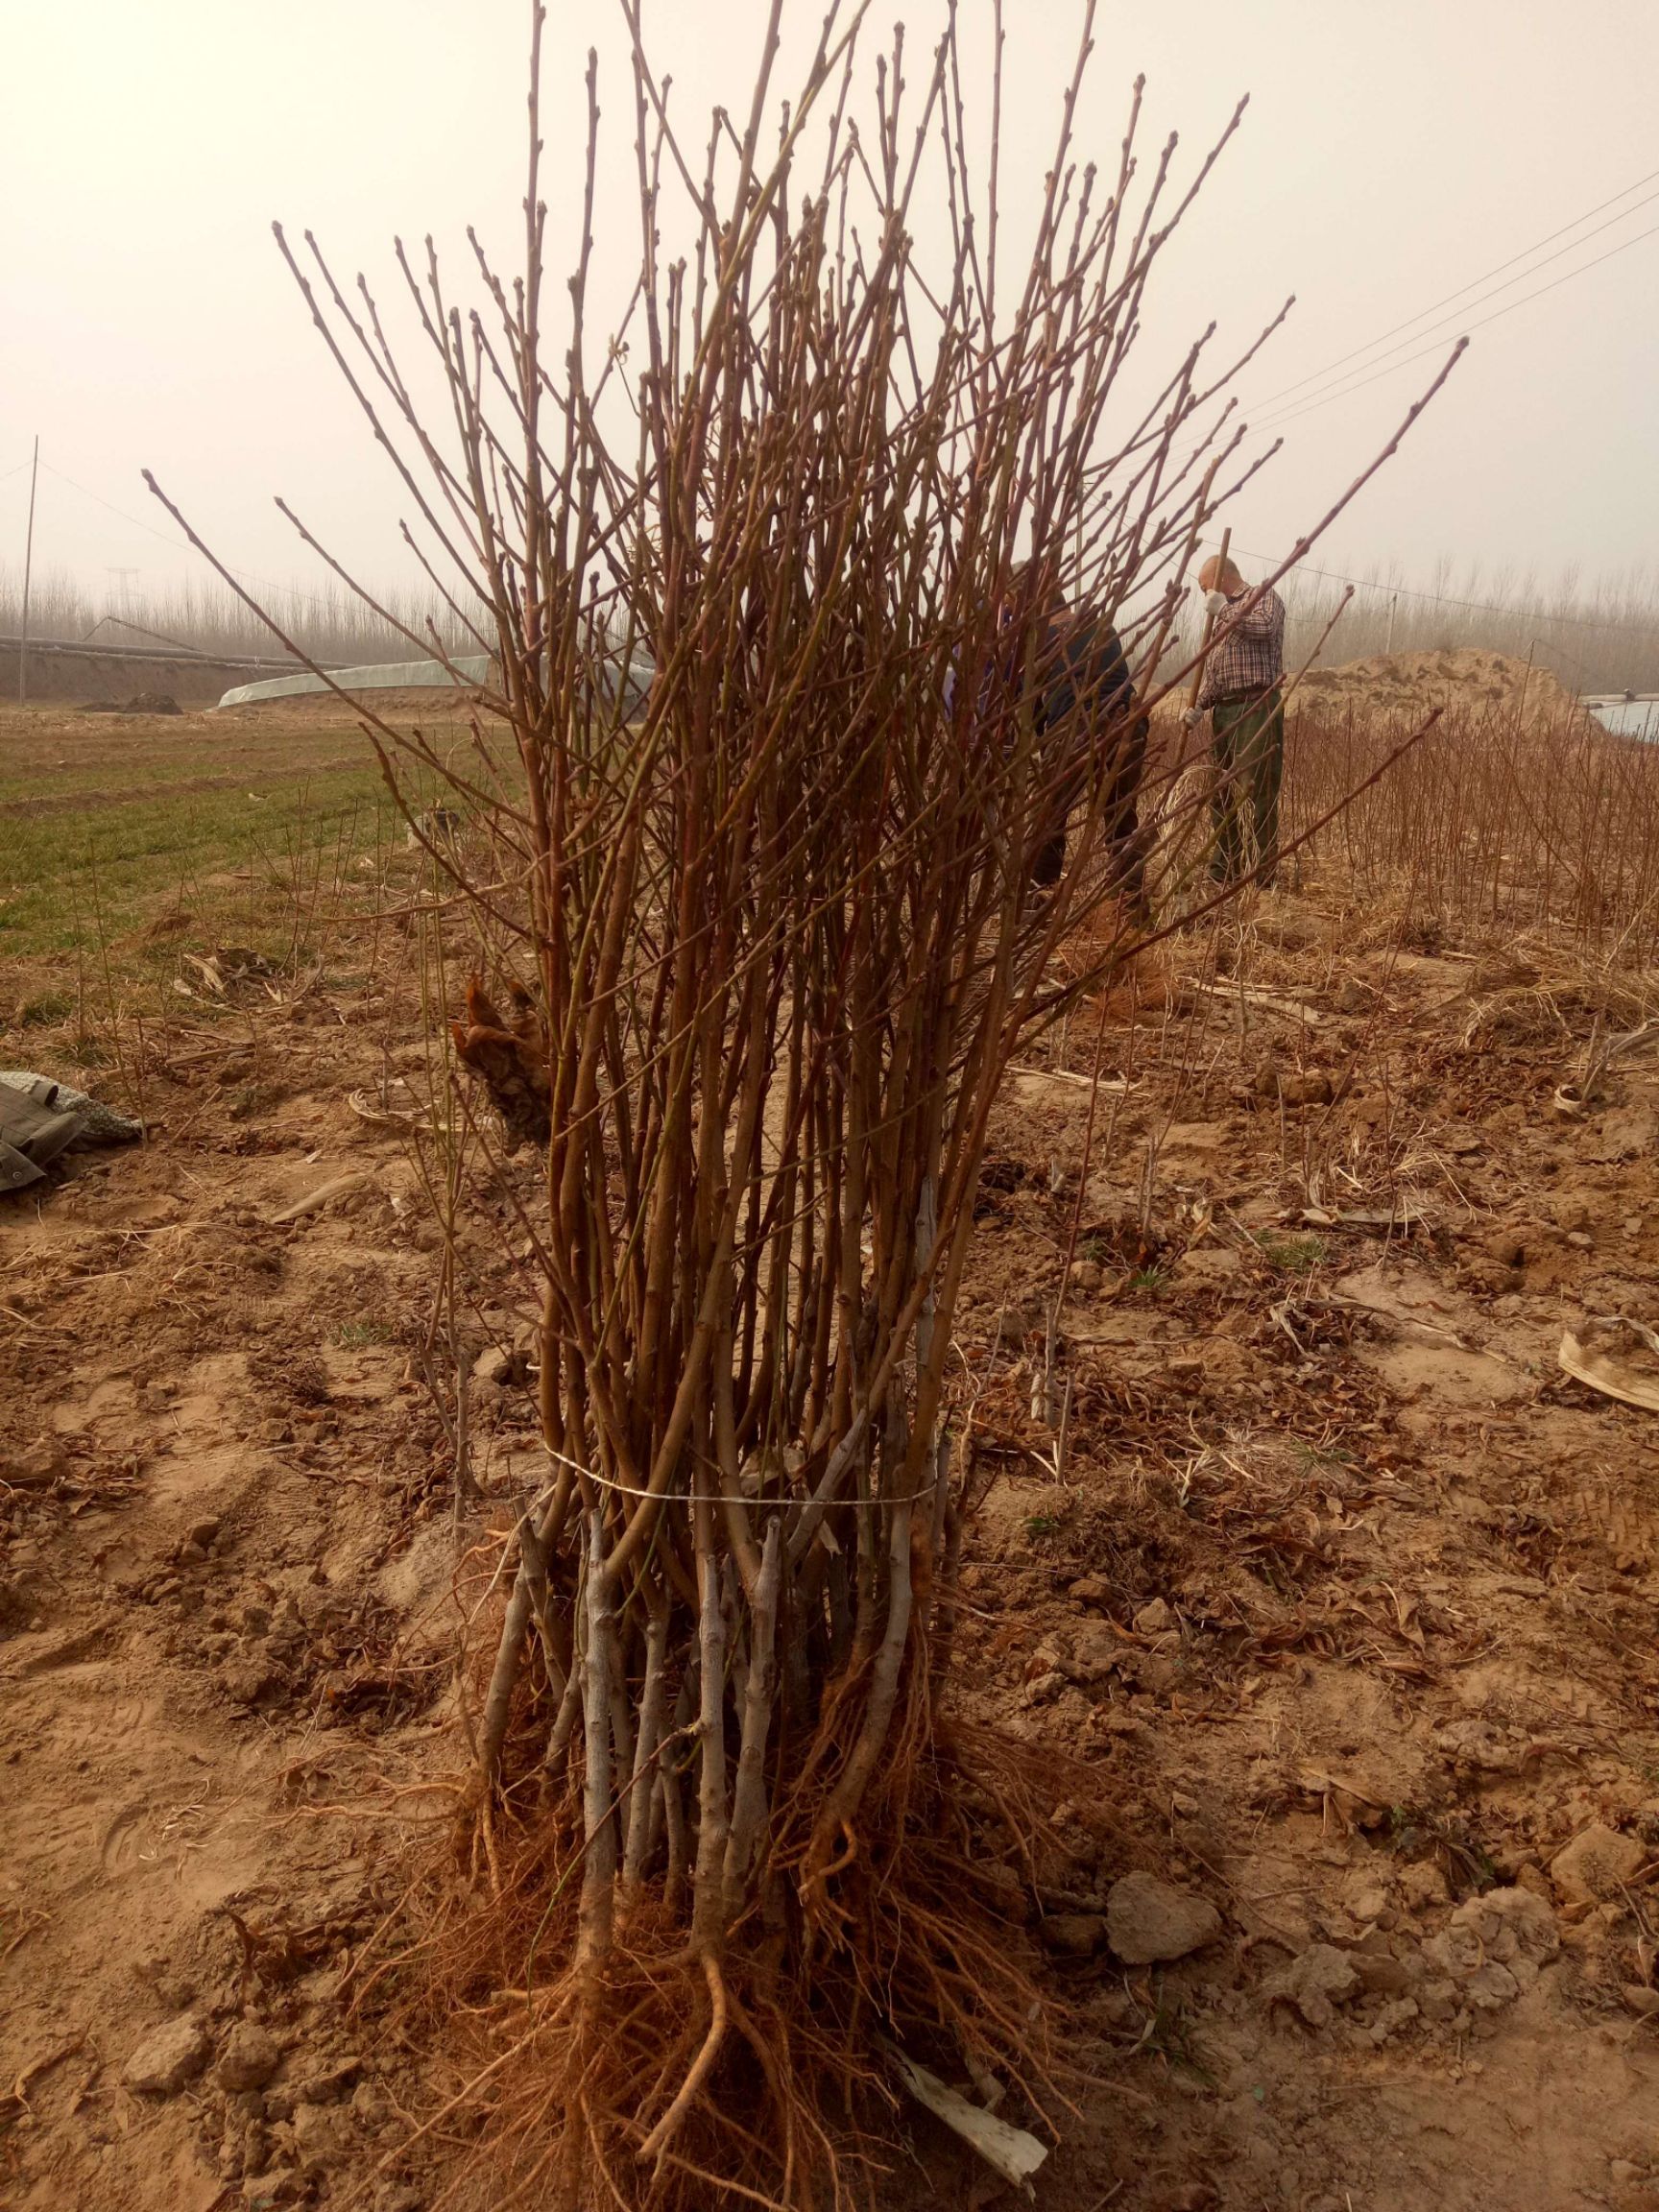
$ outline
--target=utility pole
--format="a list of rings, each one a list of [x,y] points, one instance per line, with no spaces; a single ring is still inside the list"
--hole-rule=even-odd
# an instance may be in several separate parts
[[[1398,600],[1398,592],[1391,594],[1388,621],[1385,651],[1391,655],[1394,648],[1395,621]]]
[[[27,662],[32,568],[32,551],[38,462],[38,434],[35,437],[29,505],[23,586],[19,655],[18,702],[21,706],[26,700]]]

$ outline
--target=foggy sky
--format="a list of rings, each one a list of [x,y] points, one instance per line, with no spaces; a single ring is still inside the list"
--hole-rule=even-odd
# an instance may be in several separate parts
[[[20,563],[30,437],[42,442],[36,565],[72,571],[117,605],[119,566],[139,594],[204,573],[138,481],[148,463],[229,562],[261,579],[302,583],[317,572],[271,503],[279,492],[369,580],[399,579],[398,498],[276,253],[269,226],[314,227],[341,267],[393,292],[391,239],[435,233],[459,281],[471,221],[509,265],[521,222],[526,5],[506,0],[0,0],[7,71],[0,161],[0,568]],[[1174,127],[1193,158],[1247,90],[1251,110],[1154,295],[1156,343],[1175,355],[1213,314],[1242,342],[1294,291],[1299,305],[1244,387],[1250,420],[1272,421],[1316,388],[1275,397],[1659,167],[1650,122],[1659,72],[1659,8],[1642,0],[1289,0],[1104,4],[1081,127],[1084,149],[1113,166],[1133,75],[1147,73],[1148,146]],[[1443,554],[1553,581],[1570,563],[1588,577],[1651,562],[1659,443],[1653,365],[1659,331],[1659,235],[1476,332],[1453,385],[1313,562],[1358,574],[1391,559],[1420,579]],[[544,126],[555,273],[564,276],[581,180],[582,69],[589,41],[598,42],[609,147],[597,232],[612,268],[633,267],[631,103],[614,0],[553,1]],[[1395,426],[1435,363],[1411,363],[1284,424],[1289,447],[1232,518],[1246,555],[1277,555],[1326,508]],[[762,0],[656,0],[653,51],[675,78],[674,109],[698,146],[711,101],[745,108]],[[1010,75],[1004,129],[1013,201],[1040,179],[1079,14],[1073,0],[1006,0]],[[1468,314],[1470,323],[1659,221],[1637,193],[1625,220]],[[876,22],[908,21],[913,81],[922,76],[939,0],[877,0]],[[819,0],[788,0],[790,32],[810,39]],[[1461,324],[1430,322],[1416,343],[1447,349]],[[989,24],[989,0],[962,0],[965,24]]]

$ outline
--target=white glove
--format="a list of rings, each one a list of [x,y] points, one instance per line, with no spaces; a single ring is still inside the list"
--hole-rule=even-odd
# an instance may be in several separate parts
[[[1195,707],[1190,707],[1182,714],[1182,725],[1185,730],[1190,732],[1195,728],[1202,719],[1204,710]]]
[[[1205,606],[1208,613],[1214,619],[1220,620],[1230,610],[1230,601],[1227,595],[1219,590],[1212,590],[1205,596]]]

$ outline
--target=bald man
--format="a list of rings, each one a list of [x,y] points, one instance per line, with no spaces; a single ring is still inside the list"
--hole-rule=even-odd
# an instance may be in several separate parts
[[[1278,818],[1284,757],[1283,650],[1286,612],[1278,593],[1268,587],[1254,601],[1235,563],[1212,559],[1201,568],[1199,580],[1214,625],[1214,641],[1206,663],[1197,706],[1185,716],[1189,729],[1210,713],[1215,774],[1213,801],[1214,842],[1210,872],[1219,882],[1236,882],[1255,871],[1263,886],[1272,882],[1279,839]]]

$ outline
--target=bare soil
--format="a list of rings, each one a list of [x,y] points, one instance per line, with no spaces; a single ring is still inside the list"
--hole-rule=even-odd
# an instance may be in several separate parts
[[[985,1869],[1046,1945],[1074,2068],[1036,2200],[1059,2212],[1555,2212],[1575,2204],[1659,2208],[1659,1433],[1652,1415],[1566,1378],[1558,1342],[1610,1313],[1659,1326],[1659,1061],[1624,1054],[1584,1115],[1553,1109],[1594,1032],[1632,1025],[1631,986],[1547,973],[1527,947],[1446,942],[1429,958],[1315,878],[1226,932],[1154,951],[1104,1013],[1092,1160],[1082,1175],[1094,1016],[1044,1044],[999,1111],[960,1339],[963,1422],[980,1479],[958,1629],[961,1712],[1015,1732],[1052,1762],[1053,1804],[1033,1864]],[[452,1653],[491,1635],[494,1543],[534,1449],[529,1398],[512,1377],[477,1388],[486,1501],[455,1536],[445,1435],[421,1376],[436,1244],[397,1124],[360,1117],[422,1062],[409,994],[381,974],[180,1011],[144,1028],[145,1146],[76,1159],[60,1187],[0,1211],[0,2204],[155,2212],[306,2200],[421,2212],[461,2146],[442,2128],[408,2147],[441,2100],[445,2052],[410,2031],[396,1903],[442,1853],[467,1752]],[[1162,1967],[1116,1963],[1098,1920],[1114,1882],[1137,1868],[1214,1903],[1221,1937]],[[900,2112],[906,2151],[877,2200],[982,2207],[997,2188],[923,2115]],[[467,1235],[498,1286],[469,1341],[511,1347],[523,1316],[506,1193],[481,1193]],[[1032,1409],[1032,1377],[1077,1220],[1057,1357],[1067,1444]],[[131,2085],[133,2054],[182,2015],[182,2080],[166,2091]],[[64,1075],[69,1031],[34,1027],[4,1055]],[[275,2072],[235,2088],[250,2024],[270,2035]],[[1652,1364],[1634,1334],[1598,1336],[1625,1369]],[[348,1174],[363,1178],[285,1222],[295,1204]]]

